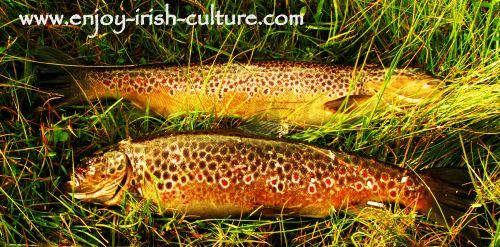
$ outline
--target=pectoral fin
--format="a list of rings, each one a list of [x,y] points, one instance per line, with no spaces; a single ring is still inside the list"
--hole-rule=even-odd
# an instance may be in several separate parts
[[[349,95],[351,96],[347,96],[336,99],[325,103],[324,106],[325,109],[332,112],[336,112],[342,109],[347,109],[345,110],[350,111],[357,107],[362,103],[372,97],[371,95]]]

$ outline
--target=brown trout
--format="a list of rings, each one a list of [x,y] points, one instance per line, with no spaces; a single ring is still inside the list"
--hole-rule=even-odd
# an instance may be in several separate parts
[[[39,85],[44,89],[64,95],[66,103],[74,103],[109,98],[117,99],[122,98],[143,109],[148,108],[159,115],[166,116],[170,114],[197,111],[212,113],[218,116],[238,116],[245,119],[253,117],[269,120],[277,120],[298,125],[319,125],[329,120],[332,114],[336,112],[345,100],[347,106],[355,106],[380,91],[384,83],[384,79],[387,69],[374,65],[367,65],[362,68],[342,65],[334,65],[306,62],[276,61],[262,61],[247,63],[211,63],[203,65],[193,64],[186,66],[147,66],[116,68],[100,68],[42,66],[38,74]],[[413,69],[396,69],[384,93],[383,101],[389,104],[414,104],[429,96],[439,93],[441,80]],[[37,56],[39,61],[66,64],[75,62],[59,51],[50,49],[40,49]]]
[[[326,217],[332,210],[353,209],[369,206],[377,206],[389,202],[398,203],[422,213],[443,224],[463,215],[469,207],[470,201],[463,198],[468,192],[465,188],[441,179],[449,178],[457,183],[468,173],[461,170],[438,170],[439,179],[431,172],[415,173],[409,170],[370,159],[300,143],[282,141],[239,134],[214,132],[199,132],[174,134],[147,140],[125,140],[103,152],[97,153],[77,168],[71,180],[66,185],[66,190],[77,199],[107,205],[116,205],[122,202],[126,191],[140,198],[152,200],[162,212],[176,212],[197,217],[237,217],[257,212],[267,215],[295,215],[311,217]]]

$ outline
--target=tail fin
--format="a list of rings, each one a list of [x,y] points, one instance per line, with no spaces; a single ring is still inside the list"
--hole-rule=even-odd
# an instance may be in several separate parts
[[[425,181],[432,194],[430,211],[428,217],[432,220],[444,226],[450,226],[453,224],[461,223],[464,225],[461,230],[460,235],[472,243],[482,247],[477,220],[470,211],[475,195],[468,171],[464,169],[456,168],[434,168],[422,172],[421,174],[431,178],[429,181]]]
[[[59,50],[54,48],[46,47],[37,47],[34,51],[35,60],[39,63],[35,67],[35,72],[37,76],[37,86],[42,90],[52,94],[57,94],[63,96],[63,98],[60,104],[70,104],[80,102],[84,99],[84,94],[82,90],[86,86],[83,80],[85,71],[80,67],[76,60]]]

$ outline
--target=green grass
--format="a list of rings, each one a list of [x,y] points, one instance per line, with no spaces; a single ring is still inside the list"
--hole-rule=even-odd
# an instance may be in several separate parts
[[[433,226],[421,217],[397,208],[391,211],[367,209],[356,215],[338,212],[323,220],[278,218],[274,219],[254,219],[188,220],[179,215],[172,217],[155,215],[147,202],[130,198],[121,206],[110,208],[82,203],[65,195],[60,188],[81,156],[130,136],[140,137],[172,130],[201,129],[227,127],[226,123],[202,113],[193,113],[187,116],[176,115],[166,119],[144,115],[125,102],[76,106],[55,109],[49,104],[42,106],[36,101],[36,78],[28,61],[34,44],[59,48],[91,65],[110,65],[197,61],[217,56],[223,60],[239,57],[269,58],[353,64],[380,63],[392,68],[410,66],[419,67],[445,80],[447,84],[444,96],[431,99],[416,107],[335,116],[330,123],[322,127],[308,129],[287,137],[327,146],[331,148],[370,156],[416,170],[435,167],[468,167],[478,195],[475,203],[481,209],[486,209],[480,220],[493,246],[500,245],[500,228],[498,224],[498,209],[500,194],[498,161],[500,153],[500,61],[500,7],[498,1],[362,1],[242,1],[219,1],[218,8],[227,13],[298,13],[305,10],[306,25],[297,27],[226,26],[192,27],[181,25],[173,27],[129,26],[123,34],[115,35],[105,27],[99,37],[90,40],[86,36],[94,31],[89,27],[59,27],[21,26],[17,18],[18,14],[37,13],[91,14],[97,7],[102,13],[121,14],[120,5],[99,1],[83,1],[78,5],[70,5],[70,1],[50,1],[0,0],[0,244],[121,245],[163,244],[180,245],[378,245],[459,245],[456,239],[457,226],[450,230]],[[132,1],[123,4],[124,11],[132,14],[136,8],[162,10],[163,0],[146,3]],[[183,15],[199,8],[185,1],[170,6]],[[13,62],[23,65],[11,70]],[[202,7],[213,1],[203,1]]]

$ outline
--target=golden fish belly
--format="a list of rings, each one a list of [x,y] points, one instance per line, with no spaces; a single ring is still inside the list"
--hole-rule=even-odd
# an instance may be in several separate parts
[[[325,217],[333,209],[342,209],[358,206],[366,206],[368,201],[383,202],[396,202],[419,209],[427,209],[427,191],[417,177],[410,172],[400,168],[387,165],[372,160],[344,154],[301,144],[231,135],[209,134],[180,134],[146,141],[122,143],[120,149],[127,154],[133,168],[129,188],[139,191],[140,196],[158,203],[162,211],[173,211],[201,217],[220,217],[245,215],[257,211],[266,214],[291,214],[315,217]]]
[[[327,121],[331,116],[333,112],[326,110],[323,104],[331,99],[325,95],[304,95],[300,99],[293,94],[288,94],[278,97],[268,97],[264,95],[259,95],[249,98],[242,94],[228,94],[222,100],[209,95],[201,94],[179,93],[174,97],[159,92],[146,96],[127,97],[132,103],[142,108],[148,107],[151,111],[164,116],[167,116],[173,113],[184,113],[196,111],[210,113],[220,117],[225,116],[237,116],[245,119],[254,118],[268,120],[281,120],[299,125],[318,125]]]

